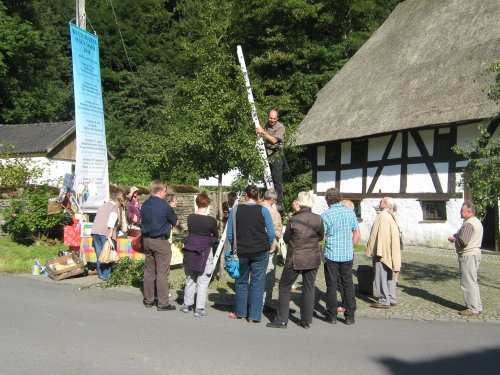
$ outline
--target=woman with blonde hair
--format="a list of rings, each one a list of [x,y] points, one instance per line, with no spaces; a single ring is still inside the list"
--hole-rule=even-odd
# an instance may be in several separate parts
[[[302,305],[300,310],[301,318],[300,325],[304,328],[309,328],[312,322],[315,293],[314,285],[318,269],[321,264],[322,255],[319,243],[324,237],[324,228],[321,216],[312,212],[311,209],[314,205],[314,198],[312,194],[308,192],[300,192],[297,199],[300,209],[292,215],[286,228],[284,236],[284,240],[288,247],[287,255],[279,286],[279,304],[277,314],[273,322],[267,324],[267,327],[274,328],[286,328],[287,326],[289,312],[290,294],[291,288],[300,273],[303,279],[302,300]]]
[[[103,280],[107,280],[111,271],[111,264],[101,264],[99,261],[99,257],[105,243],[108,239],[112,239],[116,246],[117,228],[121,212],[125,209],[127,198],[123,192],[118,192],[113,198],[113,199],[107,202],[98,209],[94,220],[91,233],[93,240],[93,244],[96,254],[96,262],[98,274],[98,277]]]

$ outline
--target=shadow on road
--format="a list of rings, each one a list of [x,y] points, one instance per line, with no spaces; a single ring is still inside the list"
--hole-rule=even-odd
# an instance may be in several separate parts
[[[500,358],[500,348],[494,348],[478,352],[451,356],[420,362],[409,362],[389,357],[378,360],[387,367],[391,374],[398,375],[418,375],[425,374],[429,375],[436,374],[453,374],[457,375],[462,374],[492,374],[498,371],[498,358]]]

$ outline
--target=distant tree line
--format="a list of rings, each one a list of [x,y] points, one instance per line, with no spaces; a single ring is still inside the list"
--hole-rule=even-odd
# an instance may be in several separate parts
[[[217,176],[239,166],[243,174],[258,176],[262,169],[255,147],[255,138],[244,86],[236,55],[236,45],[242,44],[261,122],[265,123],[269,108],[277,108],[290,136],[313,103],[316,93],[349,59],[384,21],[397,4],[397,0],[146,0],[86,0],[87,29],[99,36],[101,68],[108,147],[116,159],[110,163],[110,179],[116,183],[145,184],[152,178],[161,178],[173,183],[195,184],[199,177]],[[68,23],[75,18],[75,2],[66,0],[2,0],[0,4],[0,123],[24,123],[68,120],[74,117],[70,44]],[[285,173],[285,190],[292,191],[310,188],[311,178],[309,159],[306,151],[288,143],[286,153],[290,167]]]

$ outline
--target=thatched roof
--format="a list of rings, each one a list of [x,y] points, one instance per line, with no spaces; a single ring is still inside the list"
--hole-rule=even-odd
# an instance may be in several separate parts
[[[64,122],[42,123],[20,124],[0,124],[0,144],[9,145],[14,146],[13,154],[36,154],[40,153],[45,154],[50,152],[57,146],[71,135],[75,133],[75,121],[68,121]]]
[[[399,4],[385,22],[339,72],[319,91],[315,103],[301,123],[296,136],[297,143],[303,145],[329,141],[354,138],[412,128],[488,118],[498,112],[499,108],[486,94],[486,90],[494,81],[492,74],[482,74],[483,70],[500,58],[500,0],[408,0]]]

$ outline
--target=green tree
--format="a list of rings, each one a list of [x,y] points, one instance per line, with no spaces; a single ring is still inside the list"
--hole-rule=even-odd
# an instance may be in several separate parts
[[[9,1],[6,6],[0,2],[0,123],[22,123],[44,121],[67,120],[73,105],[71,101],[71,66],[67,46],[62,42],[68,33],[63,31],[62,27],[55,27],[54,19],[61,20],[61,14],[52,14],[52,7],[48,3],[46,8],[36,8],[39,4],[34,1],[19,2]]]
[[[500,198],[500,138],[491,138],[490,134],[484,129],[480,127],[481,136],[471,141],[468,147],[453,146],[453,149],[456,153],[466,159],[469,163],[464,171],[461,181],[459,183],[460,186],[467,186],[471,191],[477,210],[476,214],[480,219],[484,218],[487,208],[492,208],[496,206]]]

